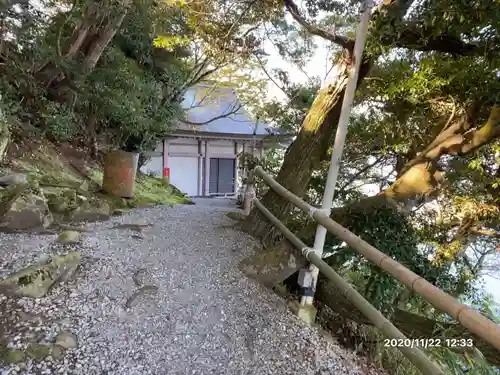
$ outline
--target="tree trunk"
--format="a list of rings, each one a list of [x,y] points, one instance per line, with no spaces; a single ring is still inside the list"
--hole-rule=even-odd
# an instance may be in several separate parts
[[[98,154],[98,149],[96,129],[97,123],[97,118],[96,114],[92,111],[92,108],[89,108],[89,112],[87,124],[87,130],[89,138],[88,139],[88,146],[90,151],[91,157],[93,160],[97,160]]]
[[[342,58],[335,68],[338,73],[335,80],[326,87],[319,91],[304,121],[301,129],[296,139],[287,150],[283,163],[277,177],[277,181],[296,195],[302,197],[306,193],[313,171],[318,169],[321,161],[327,160],[328,151],[334,139],[341,111],[343,98],[348,80],[348,72],[350,67],[348,59]],[[272,225],[265,220],[255,208],[244,224],[245,230],[259,237],[266,237],[271,243],[275,241],[277,235]],[[262,203],[280,220],[284,221],[291,208],[289,203],[271,190],[269,190],[262,199]],[[357,84],[360,84],[371,68],[372,60],[364,60],[361,65]]]
[[[92,25],[97,23],[98,10],[93,7],[87,6],[85,9],[82,22],[75,28],[67,44],[62,51],[59,45],[60,41],[60,34],[57,42],[59,58],[75,59],[91,33]],[[56,83],[64,79],[64,74],[56,61],[51,60],[38,69],[35,75],[38,81],[43,82],[46,88],[51,87]]]
[[[139,155],[139,157],[137,167],[137,171],[140,172],[141,168],[149,161],[151,160],[151,157],[148,156],[142,152]]]
[[[456,338],[460,339],[472,338],[476,347],[481,351],[489,363],[496,366],[500,366],[500,354],[498,350],[488,343],[476,336],[472,334],[459,324],[455,323],[446,323],[427,318],[423,316],[405,311],[397,308],[391,318],[392,323],[403,333],[410,338],[430,338],[435,339],[439,338],[443,341],[441,346],[445,346],[444,339]],[[337,288],[330,282],[320,276],[315,296],[318,302],[328,307],[331,311],[359,324],[367,325],[371,325],[367,318],[351,303],[347,300]],[[334,317],[323,318],[325,314],[321,314],[325,325],[333,327],[336,326]]]
[[[90,19],[91,12],[87,11],[84,16],[86,16],[80,25],[76,28],[64,53],[64,57],[72,59],[75,58],[77,54],[81,49],[84,44],[84,42],[87,38],[91,31],[92,27],[92,21],[94,21]]]
[[[114,37],[121,26],[128,12],[128,8],[124,8],[124,9],[117,18],[108,22],[104,29],[100,30],[97,37],[90,47],[88,52],[83,63],[85,71],[90,71],[94,68],[108,45]]]
[[[8,148],[11,138],[7,119],[3,112],[1,108],[0,109],[0,164],[3,163],[5,157],[7,153]]]
[[[95,67],[105,50],[121,26],[128,12],[127,2],[121,13],[116,18],[109,20],[104,26],[100,26],[103,17],[99,16],[99,8],[87,8],[85,12],[83,21],[74,31],[67,46],[62,53],[63,58],[77,60],[81,57],[84,72],[88,73]],[[58,63],[54,61],[50,61],[37,71],[36,75],[37,79],[45,84],[54,98],[62,97],[61,101],[67,101],[69,96],[57,94],[71,84],[70,78],[61,68]]]

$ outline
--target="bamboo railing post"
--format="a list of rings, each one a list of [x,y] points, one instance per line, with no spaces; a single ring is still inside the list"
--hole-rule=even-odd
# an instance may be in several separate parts
[[[478,312],[463,304],[447,293],[438,288],[368,243],[361,238],[339,224],[323,213],[286,189],[265,172],[261,167],[256,167],[253,173],[263,179],[269,187],[279,195],[285,198],[296,207],[308,214],[331,233],[383,270],[398,280],[412,291],[420,295],[428,302],[437,309],[448,314],[464,327],[500,350],[500,326]]]
[[[415,345],[411,344],[412,340],[410,340],[401,332],[357,291],[316,254],[314,250],[308,247],[298,238],[282,223],[259,201],[255,199],[255,204],[258,210],[283,233],[286,239],[292,244],[313,264],[329,279],[333,282],[336,287],[344,294],[345,298],[351,302],[355,306],[383,333],[385,337],[398,340],[398,342],[409,343],[404,345],[398,346],[399,350],[425,375],[442,375],[446,374],[442,370],[435,362],[428,358],[424,352]]]
[[[247,178],[246,187],[244,195],[244,205],[243,212],[245,216],[249,216],[250,213],[253,207],[254,201],[254,200],[256,196],[254,185],[254,174],[251,170]]]

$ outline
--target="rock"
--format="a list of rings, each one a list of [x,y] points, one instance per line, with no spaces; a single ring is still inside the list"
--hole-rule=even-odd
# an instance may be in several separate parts
[[[36,359],[44,359],[44,358],[49,356],[51,352],[51,347],[49,346],[33,343],[29,343],[26,349],[26,355],[30,357]]]
[[[135,232],[141,233],[144,227],[145,228],[153,226],[151,224],[143,223],[125,223],[123,224],[116,224],[111,228],[114,229],[128,229]]]
[[[3,352],[0,351],[0,359],[4,362],[8,364],[15,364],[23,362],[26,358],[26,354],[21,350],[13,349],[8,349]]]
[[[51,211],[58,214],[66,214],[75,210],[79,207],[76,198],[76,192],[74,189],[68,188],[49,186],[51,187],[43,187],[43,191],[46,197],[47,197],[48,205]]]
[[[77,346],[77,339],[76,335],[66,331],[62,331],[57,335],[55,343],[55,346],[59,346],[66,349],[76,348]]]
[[[13,174],[9,174],[2,176],[0,176],[0,186],[5,187],[7,187],[13,185],[22,184],[26,184],[28,183],[27,176],[23,174],[17,173],[11,173]]]
[[[62,347],[58,345],[53,345],[51,353],[51,355],[54,359],[58,360],[63,358],[65,353],[65,349]]]
[[[60,233],[58,237],[58,242],[62,244],[76,244],[80,242],[81,240],[81,234],[77,231],[72,231],[68,230]]]
[[[46,262],[42,262],[34,264],[20,271],[9,276],[6,280],[0,281],[0,292],[8,295],[23,296],[35,298],[39,298],[45,296],[51,287],[57,282],[70,280],[73,277],[81,262],[81,253],[77,252],[72,252],[65,255],[52,257]]]
[[[286,244],[282,244],[271,251],[267,249],[261,250],[245,259],[241,261],[238,267],[242,272],[251,278],[270,288],[285,280],[299,269],[307,265],[307,260],[303,257],[296,258],[295,251]]]
[[[80,195],[80,205],[75,210],[70,213],[69,218],[74,221],[101,221],[109,219],[111,215],[111,209],[109,205],[106,201],[95,198],[96,199],[89,199],[83,200]]]
[[[66,198],[62,196],[60,196],[52,195],[48,197],[48,205],[51,212],[61,214],[66,212],[70,210],[70,206]]]
[[[115,216],[120,216],[126,213],[127,213],[128,210],[119,208],[115,208],[112,212],[112,215]]]
[[[80,184],[79,190],[82,191],[89,191],[90,187],[89,182],[85,180]]]
[[[0,227],[4,229],[15,230],[22,230],[34,228],[46,228],[52,224],[53,219],[43,193],[24,184],[19,184],[9,189],[3,200],[0,204],[0,217],[1,222]]]
[[[245,220],[247,218],[240,212],[230,212],[226,213],[226,216],[231,219],[235,221],[239,221],[240,222]]]
[[[138,301],[139,301],[139,297],[144,296],[149,296],[151,297],[156,295],[158,291],[158,287],[153,285],[147,285],[140,288],[135,292],[133,293],[131,297],[128,298],[125,304],[125,308],[132,308],[137,305]]]
[[[37,255],[35,262],[38,263],[46,263],[50,260],[51,256],[50,254],[46,253],[39,253],[41,254]]]

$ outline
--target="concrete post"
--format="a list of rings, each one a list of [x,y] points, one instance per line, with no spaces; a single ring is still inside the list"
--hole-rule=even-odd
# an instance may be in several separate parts
[[[245,216],[249,216],[254,204],[254,200],[256,196],[256,195],[253,182],[253,172],[250,172],[247,178],[246,188],[244,196],[244,207],[243,212]]]
[[[339,168],[340,161],[342,154],[346,136],[351,109],[357,85],[359,69],[361,64],[364,47],[367,38],[368,30],[372,9],[374,5],[373,0],[365,0],[361,8],[361,19],[357,29],[353,55],[354,55],[354,63],[351,68],[344,96],[335,140],[332,153],[331,160],[323,197],[321,209],[328,215],[331,211]],[[327,232],[325,228],[318,224],[314,244],[314,249],[318,257],[322,257],[326,234]],[[314,292],[319,272],[318,268],[311,264],[309,269],[312,275],[312,287]],[[313,305],[313,296],[303,296],[301,299],[301,306]]]

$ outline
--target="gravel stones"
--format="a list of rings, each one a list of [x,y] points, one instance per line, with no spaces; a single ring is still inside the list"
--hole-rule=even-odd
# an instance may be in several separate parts
[[[258,242],[247,235],[228,227],[233,222],[224,214],[234,210],[234,203],[224,199],[199,199],[196,205],[161,206],[136,210],[106,223],[91,223],[86,225],[87,233],[79,245],[55,245],[56,235],[0,234],[0,279],[25,267],[41,254],[64,254],[70,248],[83,254],[77,278],[54,286],[47,295],[40,299],[0,297],[0,320],[9,349],[25,351],[30,342],[53,347],[51,354],[43,359],[27,358],[20,363],[0,366],[0,373],[17,374],[150,375],[177,374],[262,375],[266,374],[335,375],[376,374],[362,365],[356,356],[328,341],[315,330],[307,327],[287,309],[285,301],[246,277],[238,270],[237,263],[253,253]],[[58,343],[62,333],[71,335],[78,343],[62,350]],[[124,305],[134,293],[146,286],[155,286],[137,299],[129,309]],[[144,238],[140,242],[130,236],[139,231]]]

